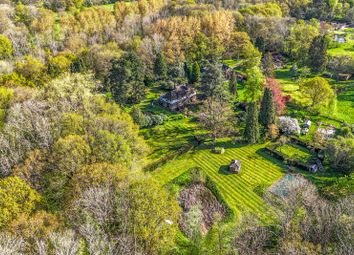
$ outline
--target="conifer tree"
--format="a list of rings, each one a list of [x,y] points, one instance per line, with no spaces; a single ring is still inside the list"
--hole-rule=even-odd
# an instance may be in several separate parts
[[[273,124],[275,120],[275,113],[276,111],[274,102],[273,97],[273,93],[271,89],[270,88],[266,88],[264,91],[263,97],[261,102],[260,117],[260,122],[266,127],[268,127],[268,125]]]
[[[167,76],[167,66],[165,58],[163,53],[161,52],[159,52],[155,60],[154,67],[154,72],[157,78],[160,79],[165,79]]]
[[[309,50],[309,64],[311,68],[315,71],[320,72],[324,70],[327,64],[327,59],[328,61],[327,54],[328,42],[326,37],[324,36],[318,36],[314,38],[314,39]]]
[[[270,52],[267,52],[264,56],[262,61],[262,65],[264,74],[268,77],[273,77],[274,75],[274,63],[273,58]]]
[[[233,95],[235,97],[239,96],[238,95],[237,88],[237,78],[235,72],[232,72],[229,82],[229,90],[232,96]]]
[[[194,84],[195,83],[199,82],[201,78],[200,69],[198,62],[194,62],[193,67],[192,65],[192,70],[190,80],[190,82]]]
[[[247,108],[246,125],[244,133],[244,137],[247,142],[251,144],[253,144],[257,142],[259,138],[259,125],[258,118],[259,114],[257,104],[257,102],[249,102]]]

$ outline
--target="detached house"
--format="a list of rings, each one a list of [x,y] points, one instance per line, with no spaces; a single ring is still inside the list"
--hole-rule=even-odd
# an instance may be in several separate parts
[[[160,97],[158,101],[163,107],[167,108],[172,111],[177,111],[181,110],[184,106],[191,103],[195,101],[197,93],[191,85],[179,85],[181,86],[176,86],[173,90]]]

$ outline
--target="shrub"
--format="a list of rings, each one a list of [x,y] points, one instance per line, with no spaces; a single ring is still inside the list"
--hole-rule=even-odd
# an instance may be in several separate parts
[[[223,147],[215,147],[213,150],[214,153],[219,154],[224,154],[225,150]]]

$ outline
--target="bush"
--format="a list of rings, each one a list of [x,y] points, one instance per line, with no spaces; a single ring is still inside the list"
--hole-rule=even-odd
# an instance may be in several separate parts
[[[224,154],[225,150],[223,147],[215,147],[213,150],[214,153],[219,154]]]

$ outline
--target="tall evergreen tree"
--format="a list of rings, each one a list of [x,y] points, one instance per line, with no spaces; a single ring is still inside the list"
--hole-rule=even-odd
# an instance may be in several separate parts
[[[328,58],[327,59],[328,40],[325,36],[321,35],[316,37],[315,37],[310,47],[308,55],[309,57],[309,64],[311,68],[315,71],[320,72],[324,70],[327,64]]]
[[[273,77],[274,75],[274,63],[273,58],[270,52],[267,52],[264,56],[262,60],[262,66],[264,74],[268,77]]]
[[[233,95],[235,97],[239,96],[238,95],[237,86],[237,78],[235,72],[232,72],[229,82],[229,90],[232,96]]]
[[[198,62],[194,62],[193,67],[192,65],[192,70],[190,78],[190,82],[194,84],[195,83],[199,82],[201,78],[200,69]]]
[[[138,103],[144,97],[145,93],[143,65],[140,59],[135,52],[130,52],[125,54],[125,55],[118,59],[114,59],[111,61],[112,67],[108,75],[106,82],[107,90],[111,92],[115,100],[121,104],[134,103]]]
[[[224,83],[224,76],[222,72],[221,67],[216,63],[212,64],[208,64],[206,68],[208,70],[207,71],[203,73],[202,82],[204,91],[206,96],[216,99],[228,99],[230,95],[229,94],[228,83]]]
[[[244,133],[244,137],[247,142],[251,144],[253,144],[257,142],[259,138],[259,125],[258,118],[259,114],[258,109],[257,102],[249,102],[247,108],[246,125]]]
[[[192,69],[191,65],[186,62],[184,64],[183,70],[184,69],[185,76],[187,79],[189,84],[190,82],[191,84],[191,79]]]
[[[154,67],[154,72],[156,76],[156,78],[161,79],[165,79],[167,76],[167,66],[165,58],[163,53],[161,52],[159,52],[155,60]]]
[[[268,127],[268,125],[273,124],[275,120],[275,113],[276,111],[274,102],[273,97],[273,93],[271,89],[270,88],[266,88],[264,91],[263,97],[261,102],[260,117],[260,122],[266,127]]]

